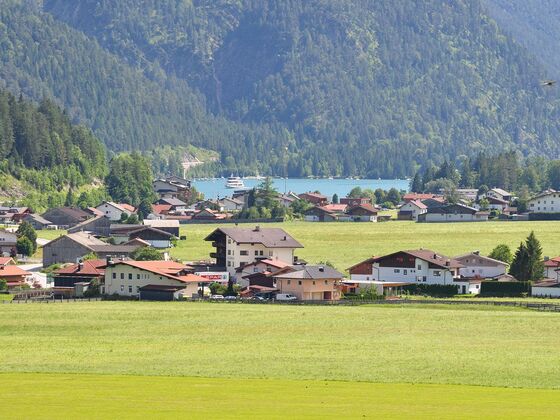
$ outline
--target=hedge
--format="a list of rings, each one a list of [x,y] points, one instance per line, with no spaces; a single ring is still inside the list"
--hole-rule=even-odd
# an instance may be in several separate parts
[[[519,297],[524,295],[522,294],[529,294],[531,287],[530,282],[508,282],[488,281],[484,281],[481,283],[480,296],[497,297]]]
[[[545,221],[556,220],[560,220],[560,213],[529,213],[529,220],[532,221]]]

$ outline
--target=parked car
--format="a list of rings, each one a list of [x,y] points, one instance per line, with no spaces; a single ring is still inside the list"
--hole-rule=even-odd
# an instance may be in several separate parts
[[[222,295],[211,295],[210,298],[212,300],[223,300],[224,298],[224,296]]]
[[[277,294],[276,296],[276,300],[279,301],[293,301],[298,300],[296,296],[289,294]]]
[[[256,301],[263,302],[267,300],[267,299],[263,298],[265,297],[259,296],[254,296],[249,299],[252,301]]]
[[[223,299],[227,301],[235,301],[237,300],[237,296],[233,296],[229,295],[230,296],[225,296]]]

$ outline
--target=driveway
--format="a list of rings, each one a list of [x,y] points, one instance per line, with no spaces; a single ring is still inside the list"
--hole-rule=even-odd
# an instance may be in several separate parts
[[[46,274],[39,272],[44,267],[39,263],[35,263],[33,264],[27,264],[19,265],[20,268],[31,273],[33,277],[33,282],[38,282],[42,288],[47,288],[47,278]]]

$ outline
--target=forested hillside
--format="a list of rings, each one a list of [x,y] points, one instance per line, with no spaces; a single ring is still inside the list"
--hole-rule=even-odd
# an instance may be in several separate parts
[[[65,189],[76,189],[84,185],[99,182],[107,172],[105,148],[87,127],[72,125],[63,111],[50,100],[43,100],[38,106],[26,100],[15,97],[6,91],[0,89],[0,196],[8,195],[26,197],[26,205],[46,206],[48,200],[63,200],[66,193]],[[42,192],[41,202],[34,201],[33,190]],[[6,191],[14,187],[14,182],[23,187],[21,191]]]
[[[48,92],[67,107],[71,116],[90,125],[111,149],[149,148],[165,144],[191,144],[220,152],[223,173],[234,171],[245,173],[258,169],[261,174],[318,175],[404,176],[413,174],[417,167],[485,152],[514,149],[525,155],[560,155],[559,103],[555,95],[538,85],[547,72],[532,55],[503,33],[479,0],[426,1],[308,0],[118,0],[44,0],[42,7],[47,14],[15,6],[1,11],[0,46],[4,63],[0,76],[12,90],[21,89],[32,97]],[[17,45],[30,46],[26,54]]]
[[[551,78],[560,76],[560,55],[558,51],[560,44],[560,3],[556,0],[484,0],[484,4],[488,7],[491,16],[496,19],[502,29],[513,36],[515,40],[525,47],[545,65]]]

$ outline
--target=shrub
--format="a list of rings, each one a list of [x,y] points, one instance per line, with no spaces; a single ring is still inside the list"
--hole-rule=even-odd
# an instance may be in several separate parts
[[[412,294],[421,295],[427,295],[433,297],[441,298],[446,297],[452,297],[458,293],[458,285],[450,285],[428,284],[414,284],[416,285],[405,286],[404,290],[408,291]]]

